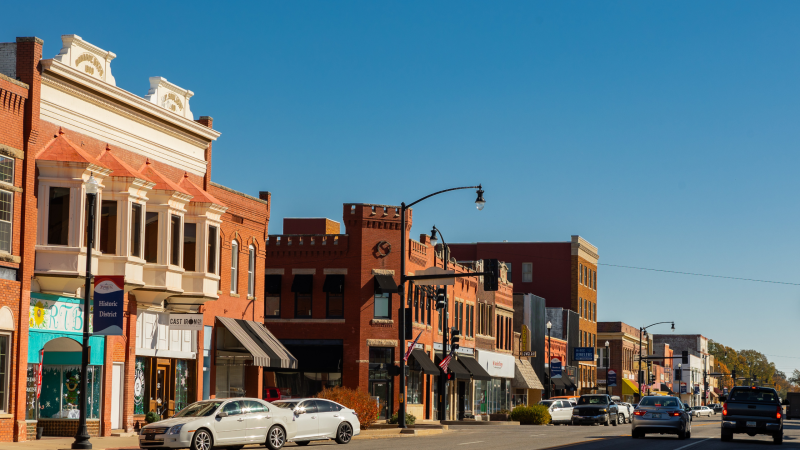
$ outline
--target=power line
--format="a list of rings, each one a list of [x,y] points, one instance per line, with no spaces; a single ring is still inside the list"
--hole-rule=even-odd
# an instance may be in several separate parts
[[[800,283],[785,282],[779,281],[764,280],[747,278],[726,276],[705,274],[659,269],[630,266],[619,265],[603,263],[597,263],[598,266],[606,266],[631,269],[651,271],[669,273],[686,275],[706,277],[728,279],[776,284],[800,286]]]

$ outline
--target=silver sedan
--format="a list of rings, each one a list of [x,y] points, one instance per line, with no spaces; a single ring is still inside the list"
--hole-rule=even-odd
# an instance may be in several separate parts
[[[647,434],[677,434],[680,440],[691,437],[691,421],[680,400],[674,397],[658,396],[648,396],[641,399],[634,412],[632,418],[632,435],[634,439],[643,437]]]

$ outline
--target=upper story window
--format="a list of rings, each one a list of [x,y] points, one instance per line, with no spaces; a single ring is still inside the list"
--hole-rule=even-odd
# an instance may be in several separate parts
[[[532,263],[522,263],[522,282],[532,282]]]
[[[181,266],[180,252],[181,246],[181,217],[177,215],[171,215],[170,228],[171,240],[170,265]]]
[[[158,246],[159,212],[146,212],[145,219],[145,238],[144,247],[145,245],[144,253],[146,262],[156,264],[158,263]]]
[[[130,254],[134,257],[141,257],[141,247],[142,225],[142,204],[134,203],[131,207],[131,233]]]
[[[117,201],[111,200],[104,200],[101,202],[100,223],[100,239],[99,248],[102,253],[110,255],[116,255],[117,217]]]
[[[238,262],[239,246],[238,242],[234,240],[231,244],[231,270],[230,293],[238,293]]]
[[[219,240],[218,235],[218,231],[217,227],[213,226],[209,226],[208,235],[208,256],[207,273],[217,274],[217,262],[218,244]]]
[[[383,292],[377,289],[374,295],[374,318],[383,319],[391,319],[391,292]]]
[[[0,156],[0,181],[6,183],[13,184],[14,180],[14,167],[15,159],[3,156]]]
[[[248,297],[255,297],[255,247],[252,245],[250,245],[248,250]]]
[[[507,281],[513,283],[512,270],[512,263],[506,263],[507,269],[507,278],[506,276]]]
[[[69,225],[70,195],[70,188],[60,187],[50,187],[49,189],[47,245],[60,245],[64,246],[68,245]]]
[[[11,253],[12,221],[13,213],[13,193],[9,191],[0,190],[0,251],[8,253]],[[0,156],[0,181],[11,184],[13,184],[14,178],[14,159],[2,156]]]
[[[579,264],[579,283],[582,284],[584,283],[583,276],[584,272],[583,271],[583,265],[581,264]]]
[[[197,243],[197,224],[193,223],[184,223],[183,257],[183,268],[187,271],[193,272],[196,271]]]
[[[265,280],[265,317],[271,317],[276,318],[281,316],[281,295],[282,275],[266,275]]]

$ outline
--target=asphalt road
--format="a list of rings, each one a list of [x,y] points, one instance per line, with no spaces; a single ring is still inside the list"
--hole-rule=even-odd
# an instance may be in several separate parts
[[[346,446],[346,450],[369,449],[387,449],[440,450],[447,449],[470,450],[483,450],[487,448],[528,449],[542,449],[568,447],[577,450],[618,450],[625,449],[648,450],[677,450],[758,449],[766,446],[775,447],[770,436],[750,437],[746,435],[736,435],[733,442],[720,442],[720,415],[709,418],[698,418],[693,421],[692,438],[684,440],[668,435],[649,435],[645,438],[635,440],[630,437],[631,425],[608,426],[453,426],[449,432],[435,436],[364,440],[355,440]],[[800,448],[800,421],[785,421],[784,447]],[[315,447],[337,445],[333,440],[309,444]],[[285,448],[297,447],[290,443]]]

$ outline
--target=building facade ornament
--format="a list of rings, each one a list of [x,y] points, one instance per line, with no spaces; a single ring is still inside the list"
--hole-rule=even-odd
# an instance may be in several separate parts
[[[85,41],[79,35],[62,35],[62,48],[55,59],[69,66],[116,87],[115,79],[111,73],[110,63],[117,56],[113,53],[102,49]]]

